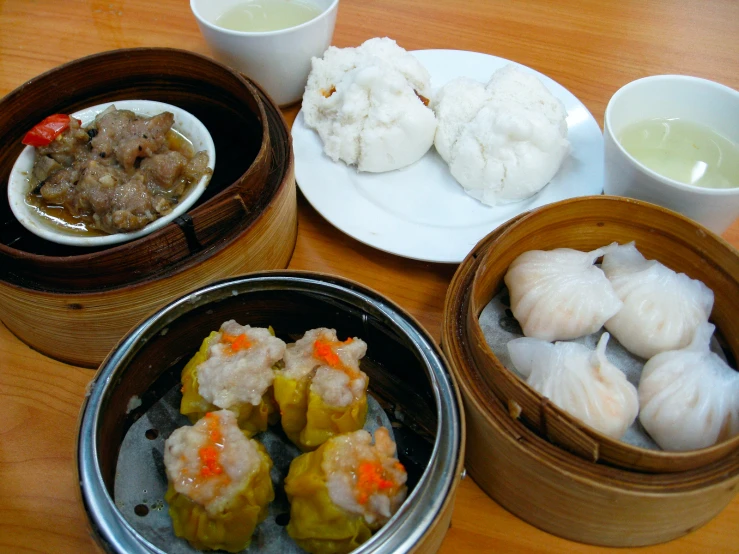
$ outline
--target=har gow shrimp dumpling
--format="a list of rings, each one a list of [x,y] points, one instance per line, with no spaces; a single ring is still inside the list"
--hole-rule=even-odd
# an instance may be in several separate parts
[[[705,284],[682,273],[677,273],[655,260],[646,260],[632,242],[615,248],[604,255],[602,268],[624,306],[617,314],[605,323],[605,327],[623,346],[636,355],[647,359],[661,352],[683,348],[690,344],[698,327],[707,322],[713,306],[714,294]]]
[[[537,339],[525,337],[510,341],[507,346],[515,368],[527,378],[527,383],[535,390],[565,411],[600,432],[615,439],[620,439],[636,418],[639,407],[637,391],[620,369],[608,361],[605,352],[609,336],[607,332],[601,336],[595,351],[579,343],[561,342],[551,343]]]
[[[640,420],[645,429],[664,450],[683,451],[705,448],[739,434],[739,373],[731,368],[716,354],[710,350],[709,345],[715,326],[705,323],[699,327],[691,344],[682,349],[664,352],[656,355],[645,364],[641,377],[638,390],[641,408]]]
[[[548,341],[573,339],[594,333],[619,311],[623,305],[603,271],[594,264],[597,259],[618,245],[614,244],[588,253],[566,248],[560,248],[549,251],[534,250],[523,253],[512,262],[504,278],[505,283],[509,290],[511,310],[526,336]]]

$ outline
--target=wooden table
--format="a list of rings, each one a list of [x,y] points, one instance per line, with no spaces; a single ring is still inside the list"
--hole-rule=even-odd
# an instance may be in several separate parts
[[[461,49],[488,53],[523,63],[555,79],[582,100],[601,124],[608,99],[623,84],[645,75],[664,73],[681,73],[713,79],[739,90],[739,2],[735,0],[575,0],[556,2],[549,0],[341,0],[334,40],[336,46],[354,46],[373,36],[391,36],[407,49]],[[78,412],[93,371],[65,365],[32,351],[0,324],[0,552],[95,553],[79,497],[74,455]],[[152,46],[178,47],[209,54],[185,0],[0,0],[0,95],[4,95],[36,75],[62,63],[95,52],[123,47]],[[445,291],[456,267],[411,261],[373,250],[338,232],[299,197],[299,239],[290,267],[336,273],[367,284],[404,306],[438,339]],[[605,549],[569,542],[536,529],[502,509],[467,478],[459,489],[453,521],[441,552],[599,552]],[[713,521],[688,536],[664,545],[642,549],[646,553],[739,552],[739,497]],[[723,235],[733,244],[739,246],[739,221]],[[284,111],[291,123],[299,108]]]

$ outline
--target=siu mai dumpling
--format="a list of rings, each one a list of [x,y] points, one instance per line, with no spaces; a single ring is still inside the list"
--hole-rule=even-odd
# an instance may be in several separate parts
[[[236,553],[248,547],[257,525],[267,517],[269,503],[275,498],[270,473],[272,462],[263,446],[253,439],[248,439],[243,431],[238,427],[235,414],[227,409],[208,413],[194,425],[182,427],[174,431],[165,442],[164,464],[169,484],[165,495],[176,536],[184,538],[196,549],[223,550]]]
[[[509,291],[511,310],[526,336],[548,341],[573,339],[594,333],[609,319],[621,309],[622,304],[602,270],[593,263],[617,244],[609,246],[586,252],[564,248],[547,251],[534,250],[523,253],[510,265],[504,279]]]
[[[557,406],[598,431],[619,440],[636,418],[639,406],[637,391],[620,369],[608,361],[605,352],[609,336],[607,332],[601,336],[595,352],[578,343],[564,342],[551,343],[527,337],[511,340],[507,346],[514,366],[526,379],[530,386]]]
[[[657,354],[645,364],[638,389],[641,408],[640,421],[652,438],[665,450],[684,451],[705,448],[727,439],[739,433],[739,373],[726,364],[720,356],[710,350],[709,345],[715,326],[705,323],[699,327],[691,344],[686,348]]]
[[[251,436],[267,429],[269,421],[276,413],[272,393],[274,374],[273,366],[282,359],[287,345],[274,335],[270,329],[239,325],[234,319],[223,323],[220,329],[205,338],[199,350],[183,369],[181,376],[183,394],[179,411],[194,423],[208,412],[227,409],[235,413],[240,427]]]
[[[282,427],[289,439],[304,451],[313,450],[333,436],[361,429],[364,425],[367,411],[367,399],[368,377],[360,368],[360,360],[366,353],[367,343],[356,337],[340,341],[334,329],[318,328],[307,331],[301,339],[287,345],[284,358],[284,368],[276,372],[274,384],[274,396],[280,410]]]
[[[350,552],[365,542],[396,513],[407,496],[407,472],[397,458],[396,447],[386,427],[376,429],[374,445],[369,431],[361,430],[336,436],[327,441],[315,451],[301,455],[292,461],[285,483],[285,491],[290,502],[290,520],[286,531],[303,550],[312,554],[341,554]]]
[[[714,298],[713,292],[701,281],[692,279],[683,273],[677,273],[655,260],[646,260],[632,242],[609,251],[603,258],[602,268],[624,306],[617,314],[605,323],[606,329],[627,349],[635,355],[648,359],[660,352],[684,348],[691,342],[699,325],[707,322],[712,309]]]

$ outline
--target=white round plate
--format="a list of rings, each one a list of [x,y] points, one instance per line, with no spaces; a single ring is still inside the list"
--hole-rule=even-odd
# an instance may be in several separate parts
[[[93,122],[96,116],[112,105],[121,110],[130,110],[137,114],[150,117],[166,111],[172,112],[175,119],[173,128],[181,133],[191,141],[196,152],[203,150],[207,152],[209,160],[207,166],[211,171],[190,188],[171,212],[153,221],[141,229],[131,232],[89,236],[59,224],[50,216],[44,217],[29,205],[26,199],[30,189],[30,177],[36,156],[34,147],[26,146],[19,156],[11,171],[8,184],[8,198],[11,210],[23,226],[36,235],[59,244],[87,247],[97,247],[125,242],[139,238],[163,227],[188,211],[205,190],[210,180],[215,164],[215,147],[212,137],[204,124],[188,112],[176,106],[160,102],[145,100],[121,100],[89,107],[71,114],[82,122],[83,127]]]
[[[298,114],[292,129],[297,184],[312,206],[326,219],[340,230],[363,243],[381,250],[408,258],[432,262],[459,263],[484,236],[514,216],[537,207],[571,197],[601,194],[603,187],[603,137],[598,124],[584,105],[566,89],[551,79],[525,66],[515,64],[524,70],[535,73],[553,95],[563,102],[567,110],[568,138],[571,144],[570,154],[552,181],[534,196],[521,202],[493,207],[486,206],[469,196],[451,175],[447,166],[433,147],[421,160],[403,169],[385,173],[364,173],[342,163],[335,163],[323,153],[322,143],[317,133],[305,125],[302,112]],[[475,52],[451,50],[423,50],[412,52],[429,71],[434,92],[453,78],[464,76],[486,83],[494,71],[512,62],[502,58]]]

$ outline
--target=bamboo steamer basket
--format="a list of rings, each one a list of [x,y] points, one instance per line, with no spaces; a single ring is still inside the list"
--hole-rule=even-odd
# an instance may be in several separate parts
[[[127,430],[164,394],[179,383],[181,370],[210,331],[218,329],[223,321],[231,319],[254,326],[272,326],[278,336],[287,342],[300,338],[307,329],[324,326],[335,328],[340,337],[357,336],[368,342],[367,352],[360,365],[369,376],[369,390],[391,420],[400,460],[408,470],[409,495],[394,517],[354,553],[429,553],[437,551],[450,524],[455,494],[462,475],[465,443],[464,420],[459,392],[438,345],[412,316],[382,295],[355,282],[333,276],[301,271],[273,271],[248,274],[219,281],[198,289],[160,309],[131,330],[110,353],[98,370],[81,410],[77,447],[78,470],[82,500],[96,538],[107,552],[139,554],[169,551],[170,544],[152,544],[162,538],[148,540],[125,520],[114,497],[117,461]],[[276,550],[263,537],[256,537],[251,550],[268,553]],[[145,502],[155,506],[158,499],[144,493]],[[154,451],[141,460],[156,458]],[[131,398],[138,400],[132,410]]]
[[[717,334],[735,361],[739,352],[739,321],[735,316],[739,300],[739,253],[727,243],[698,224],[668,210],[618,197],[591,197],[562,202],[537,210],[513,225],[494,242],[477,269],[471,295],[467,323],[471,338],[471,351],[489,386],[505,404],[516,410],[520,407],[522,418],[551,441],[594,462],[598,461],[641,471],[666,472],[694,469],[718,460],[739,447],[739,435],[709,448],[686,452],[668,452],[635,447],[601,434],[547,401],[517,376],[502,365],[487,345],[479,323],[479,316],[483,308],[504,285],[503,278],[513,260],[526,251],[535,249],[546,250],[561,247],[590,251],[615,241],[623,244],[634,240],[645,258],[658,260],[672,269],[700,280],[714,291],[715,299],[711,319],[717,327]]]
[[[627,445],[603,445],[602,438],[552,406],[541,399],[526,406],[528,386],[510,387],[512,397],[505,396],[492,373],[506,371],[489,351],[483,357],[484,339],[474,324],[487,301],[500,289],[505,269],[524,250],[553,248],[559,246],[590,250],[613,241],[635,241],[643,254],[712,285],[716,296],[713,318],[736,357],[739,334],[729,315],[739,296],[732,296],[739,270],[736,251],[715,235],[673,212],[637,200],[600,196],[563,201],[515,218],[483,239],[458,268],[447,293],[442,330],[442,345],[463,395],[469,440],[465,467],[483,490],[508,510],[541,529],[575,541],[608,546],[641,546],[665,542],[687,534],[708,522],[730,502],[739,489],[739,455],[734,439],[717,447],[689,453],[646,452],[647,463]],[[526,409],[535,414],[538,407],[542,420],[523,416]],[[563,445],[551,436],[561,428],[568,430],[561,434]],[[612,459],[604,464],[604,452]],[[648,471],[633,466],[649,466]],[[671,463],[683,466],[676,470]]]
[[[297,210],[291,137],[282,115],[265,93],[247,78],[209,58],[181,50],[162,48],[140,48],[110,51],[70,62],[27,82],[0,101],[0,138],[5,146],[0,152],[0,182],[6,187],[9,173],[22,147],[20,140],[24,132],[49,113],[70,112],[90,105],[127,98],[158,100],[182,107],[200,119],[210,131],[216,146],[216,168],[207,190],[186,215],[149,236],[108,248],[91,249],[57,245],[30,234],[13,216],[4,193],[0,199],[0,318],[13,333],[40,352],[73,365],[96,367],[122,335],[144,316],[172,299],[207,281],[249,271],[287,267],[294,248],[297,232]]]

